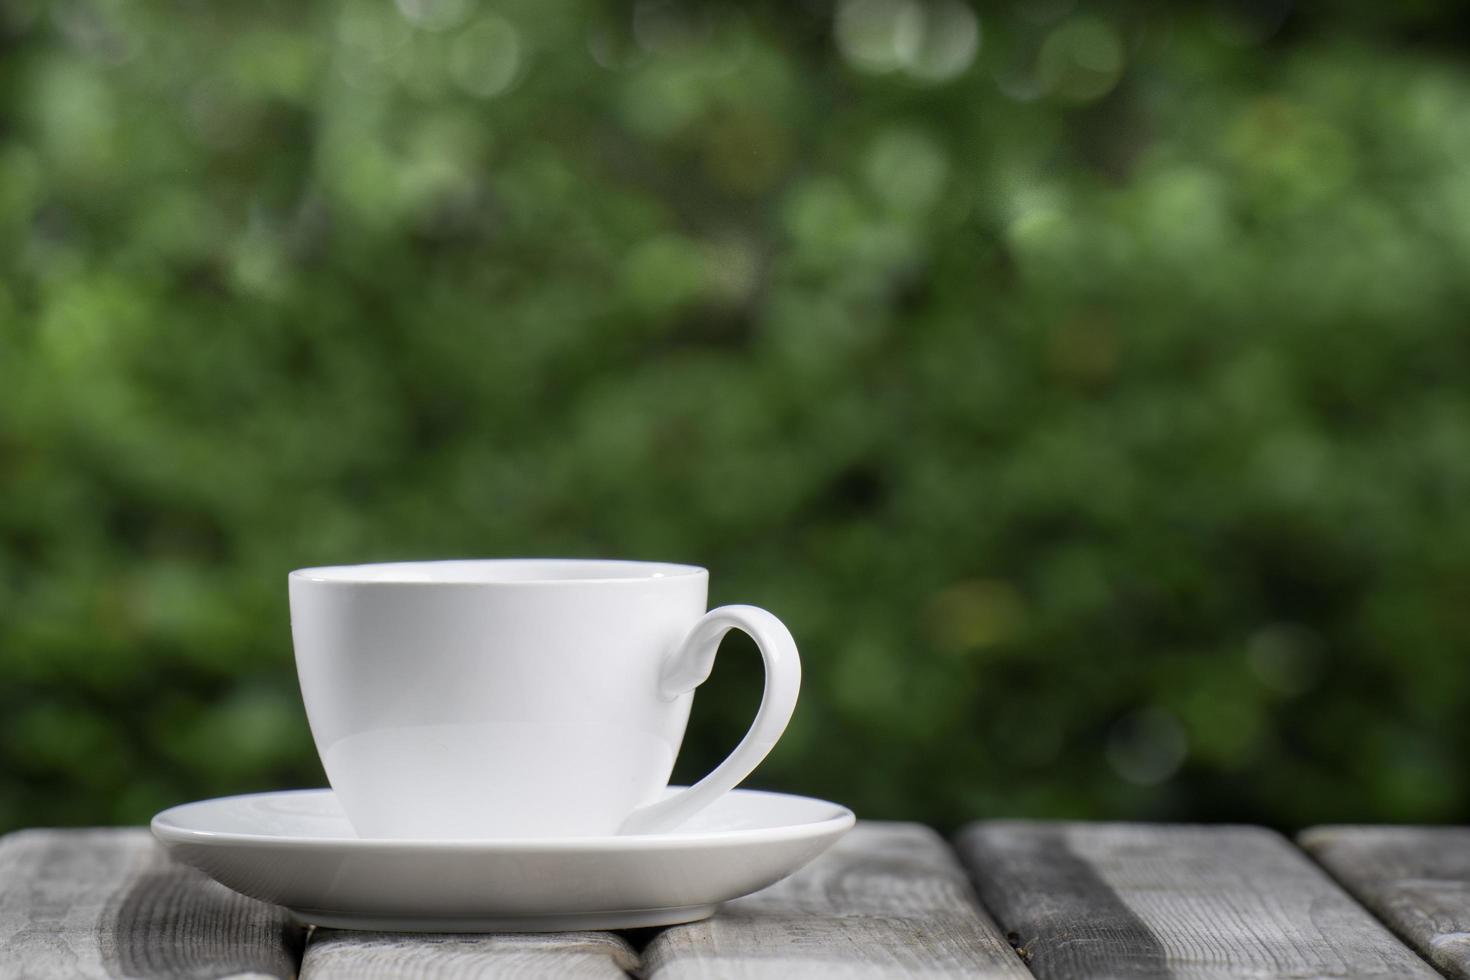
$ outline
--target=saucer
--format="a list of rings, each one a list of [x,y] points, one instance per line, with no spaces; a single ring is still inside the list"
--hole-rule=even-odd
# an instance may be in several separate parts
[[[733,790],[671,833],[599,837],[460,840],[363,839],[355,834],[331,789],[287,791],[221,798],[176,806],[153,817],[152,831],[176,859],[198,868],[223,885],[254,898],[285,906],[302,922],[335,928],[436,932],[603,930],[667,925],[707,918],[720,903],[754,892],[789,875],[823,852],[854,824],[854,814],[844,806],[811,798],[761,791]]]

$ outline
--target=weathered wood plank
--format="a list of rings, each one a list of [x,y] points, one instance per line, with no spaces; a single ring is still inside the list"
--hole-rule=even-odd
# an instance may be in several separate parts
[[[971,869],[982,901],[1028,958],[1032,972],[1043,980],[1126,978],[1130,980],[1215,980],[1219,978],[1360,978],[1364,980],[1437,980],[1437,974],[1283,837],[1264,828],[1008,822],[971,824],[959,837],[960,852]]]
[[[609,933],[427,935],[423,934],[354,932],[317,928],[308,944],[302,968],[302,980],[473,980],[477,978],[557,977],[578,980],[624,980],[638,968],[638,955],[623,937]]]
[[[711,920],[668,928],[651,939],[643,954],[643,975],[651,980],[683,980],[687,978],[835,978],[970,977],[1019,979],[1030,977],[1020,960],[976,903],[963,871],[945,842],[929,828],[914,824],[861,823],[831,850],[794,876],[755,895],[728,904]]]
[[[1470,980],[1470,827],[1375,827],[1329,826],[1310,829],[1301,834],[1298,841],[1344,885],[1352,894],[1451,979]]]
[[[89,830],[26,830],[0,838],[0,977],[51,978],[150,978],[294,977],[304,936],[303,930],[288,923],[283,911],[226,890],[192,869],[173,863],[145,829]]]

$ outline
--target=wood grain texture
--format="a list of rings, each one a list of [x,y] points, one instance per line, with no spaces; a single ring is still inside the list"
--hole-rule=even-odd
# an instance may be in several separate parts
[[[0,977],[51,978],[189,978],[256,977],[287,978],[294,977],[305,932],[287,921],[283,911],[238,895],[189,868],[173,863],[145,829],[89,830],[26,830],[0,838]]]
[[[959,850],[972,871],[982,901],[1027,956],[1032,973],[1043,980],[1127,978],[1131,980],[1246,978],[1360,978],[1366,980],[1438,980],[1435,972],[1282,836],[1262,828],[1011,822],[973,824],[959,836]]]
[[[314,930],[303,961],[302,980],[476,980],[480,978],[570,978],[574,980],[624,980],[638,968],[638,955],[623,937],[610,933],[428,935],[424,934],[352,932],[327,929]]]
[[[1365,827],[1341,826],[1313,828],[1300,834],[1300,843],[1344,885],[1353,895],[1446,975],[1457,980],[1470,980],[1470,827]]]
[[[794,876],[755,895],[729,903],[712,920],[667,928],[653,937],[643,952],[643,975],[651,980],[762,978],[1005,978],[1017,980],[1031,976],[979,906],[952,851],[934,831],[916,824],[864,823],[860,824],[828,852]]]

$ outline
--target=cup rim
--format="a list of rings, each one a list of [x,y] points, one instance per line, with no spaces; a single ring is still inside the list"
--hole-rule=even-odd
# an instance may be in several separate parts
[[[600,584],[643,584],[709,575],[704,567],[688,564],[622,559],[583,558],[465,558],[398,561],[305,567],[293,570],[288,574],[289,581],[331,585],[371,586],[498,587],[534,587]]]

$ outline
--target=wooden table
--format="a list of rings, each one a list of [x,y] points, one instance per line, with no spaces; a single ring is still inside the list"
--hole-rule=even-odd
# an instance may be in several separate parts
[[[819,977],[1146,978],[1470,978],[1470,828],[1322,827],[1302,833],[1295,842],[1257,827],[1013,822],[984,822],[968,826],[950,843],[920,824],[866,822],[806,870],[768,890],[728,905],[708,922],[628,933],[435,936],[308,930],[292,925],[280,910],[238,895],[169,860],[144,829],[22,831],[0,839],[0,978],[178,977],[435,978],[503,977],[788,978]]]

